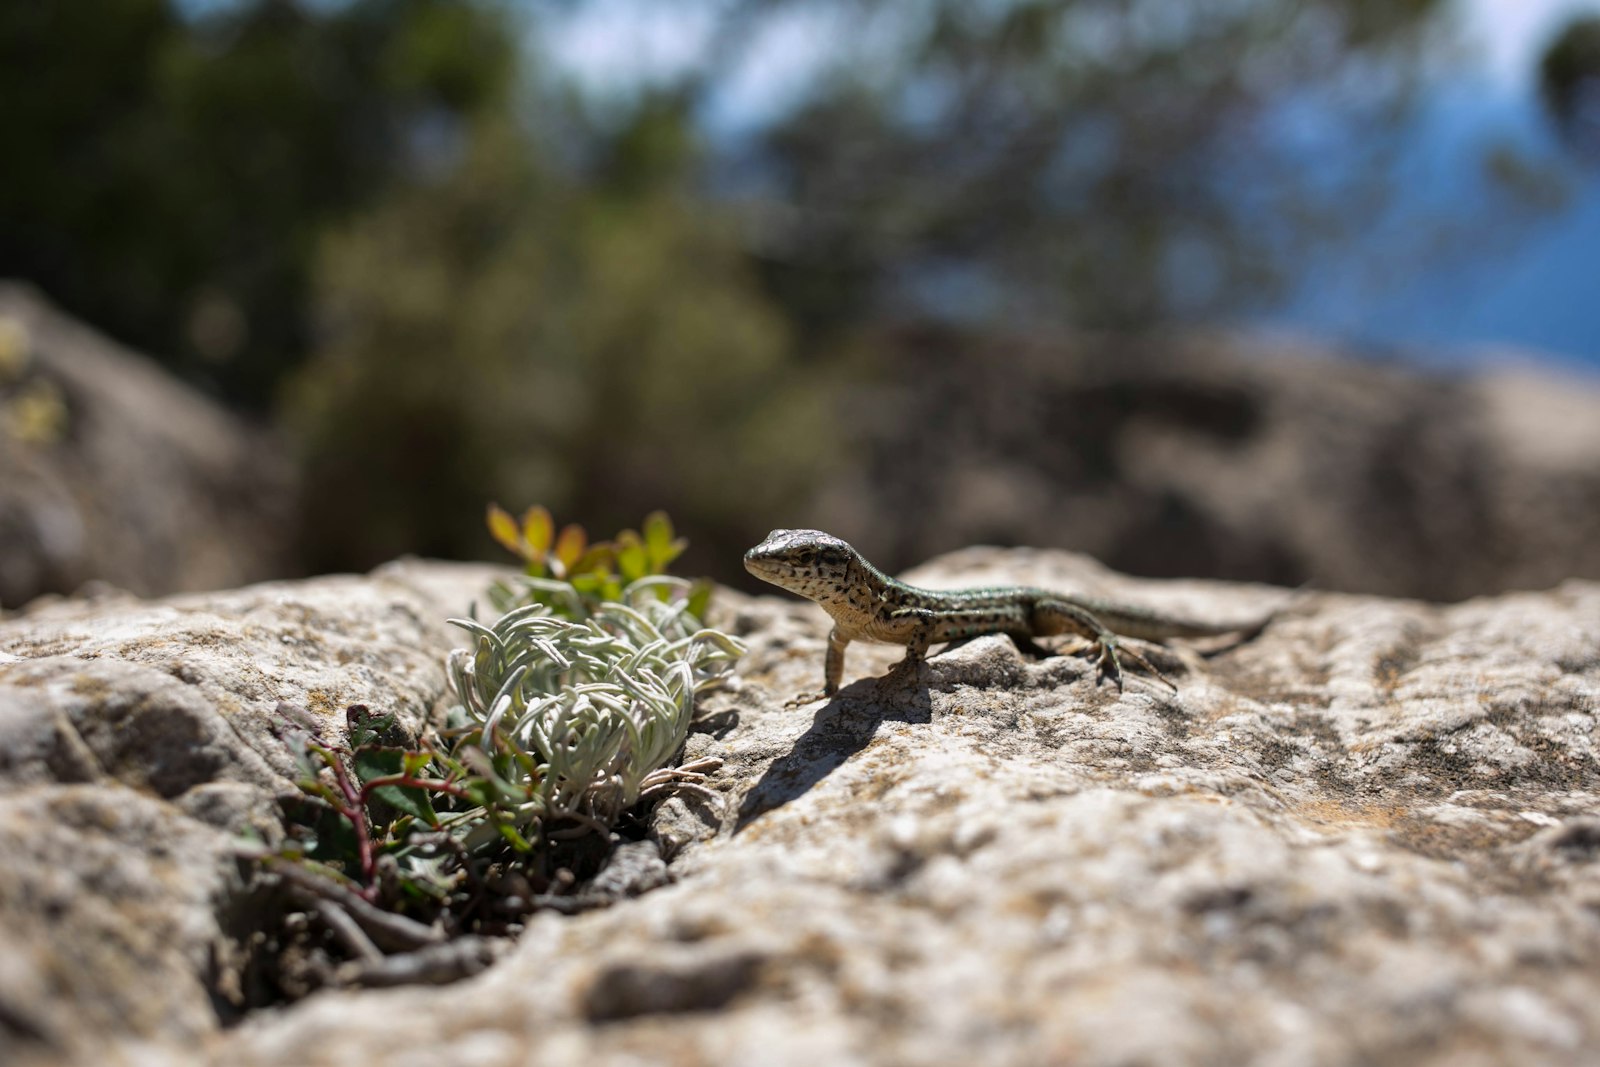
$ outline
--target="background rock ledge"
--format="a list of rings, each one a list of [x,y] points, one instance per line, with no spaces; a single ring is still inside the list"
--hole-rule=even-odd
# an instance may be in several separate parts
[[[1600,584],[1579,582],[1449,606],[1305,593],[1255,641],[1207,658],[1186,647],[1160,657],[1179,693],[1134,678],[1120,696],[1076,655],[1026,661],[1003,638],[982,639],[934,658],[914,688],[878,683],[897,650],[852,646],[845,689],[832,702],[784,710],[783,700],[819,684],[825,618],[808,604],[723,593],[720,620],[752,643],[735,686],[707,699],[689,754],[721,756],[722,823],[676,799],[657,809],[657,836],[681,843],[673,884],[598,913],[537,916],[513,951],[481,976],[446,988],[329,993],[219,1029],[211,1001],[218,945],[240,886],[222,847],[234,827],[265,816],[281,768],[260,724],[279,698],[331,713],[356,700],[422,715],[443,687],[437,659],[453,640],[440,621],[480,588],[487,571],[414,563],[376,573],[155,602],[65,603],[1,624],[0,710],[0,850],[0,1028],[39,1049],[85,1056],[109,1042],[132,1054],[218,1063],[830,1063],[1580,1063],[1600,1044],[1600,734]],[[932,585],[1006,579],[1142,600],[1206,618],[1244,619],[1289,597],[1270,587],[1127,580],[1071,554],[975,549],[948,556],[911,576]]]

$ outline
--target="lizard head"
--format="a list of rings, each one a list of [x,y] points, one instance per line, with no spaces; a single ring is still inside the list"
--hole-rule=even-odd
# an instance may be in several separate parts
[[[842,592],[853,580],[852,571],[861,559],[852,547],[841,539],[816,530],[773,530],[763,542],[747,552],[744,557],[745,568],[758,578],[810,599],[823,602]]]

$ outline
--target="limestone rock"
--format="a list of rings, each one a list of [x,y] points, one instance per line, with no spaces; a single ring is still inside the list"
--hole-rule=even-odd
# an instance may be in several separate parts
[[[165,374],[158,367],[63,315],[27,286],[0,283],[0,545],[0,605],[14,607],[44,593],[66,593],[93,579],[145,595],[230,586],[287,572],[293,559],[286,532],[293,528],[293,478],[287,456],[279,443]]]
[[[278,696],[330,708],[355,699],[421,713],[439,692],[442,602],[466,597],[484,576],[434,565],[150,604],[65,605],[0,626],[0,719],[11,733],[2,803],[26,816],[4,847],[38,880],[58,877],[68,909],[48,934],[41,890],[24,902],[0,886],[0,1025],[84,1057],[133,1045],[165,1062],[230,1063],[897,1063],[1585,1063],[1600,1044],[1600,584],[1581,582],[1448,606],[1207,582],[1134,581],[1067,553],[973,549],[946,557],[912,576],[930,585],[1010,580],[1141,601],[1198,617],[1243,620],[1284,608],[1257,639],[1152,650],[1177,693],[1135,675],[1121,694],[1072,652],[1034,661],[993,637],[936,655],[916,678],[884,677],[898,650],[854,644],[838,697],[792,709],[784,701],[819,684],[826,619],[809,604],[723,592],[718,620],[752,645],[733,686],[706,699],[688,755],[722,757],[720,815],[692,798],[666,800],[652,817],[673,883],[602,910],[534,916],[520,940],[487,971],[451,986],[323,993],[219,1030],[206,995],[205,946],[225,941],[214,908],[241,893],[198,789],[263,796],[275,763],[256,719]],[[74,668],[174,674],[187,663],[187,699],[166,696],[204,768],[143,766],[72,687]],[[163,894],[171,901],[157,977],[140,990],[88,950],[141,961],[152,951],[121,913],[143,920]],[[160,694],[154,678],[100,674],[87,689]],[[66,1028],[92,1007],[98,1045]],[[132,696],[102,714],[139,724]],[[173,752],[174,740],[145,725],[153,753]],[[224,746],[210,713],[237,729],[241,744]]]
[[[923,326],[881,338],[891,364],[877,385],[853,395],[839,422],[852,434],[849,465],[832,478],[804,521],[845,537],[882,566],[901,566],[971,543],[1059,546],[1085,552],[1125,572],[1158,577],[1205,576],[1450,601],[1510,589],[1546,587],[1568,578],[1600,575],[1600,378],[1520,366],[1445,369],[1381,361],[1325,344],[1200,331],[1138,339],[1091,335],[989,337]]]
[[[262,921],[235,850],[247,830],[272,840],[281,832],[275,797],[293,790],[288,751],[273,733],[280,700],[337,725],[352,702],[398,711],[415,725],[443,692],[442,658],[455,641],[444,618],[463,612],[489,581],[488,567],[397,564],[368,577],[338,577],[146,602],[122,595],[45,603],[0,623],[0,887],[0,1046],[17,1045],[93,1059],[107,1044],[188,1042],[214,1031],[243,998],[237,948]]]

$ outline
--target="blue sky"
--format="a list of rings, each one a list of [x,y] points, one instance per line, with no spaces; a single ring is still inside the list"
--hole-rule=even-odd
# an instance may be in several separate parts
[[[1467,60],[1439,72],[1428,89],[1414,132],[1414,166],[1420,177],[1392,227],[1378,228],[1314,271],[1299,294],[1271,320],[1273,325],[1415,350],[1418,357],[1436,359],[1543,358],[1600,367],[1600,172],[1575,165],[1562,154],[1541,114],[1535,80],[1537,56],[1574,15],[1600,11],[1600,0],[1465,0],[1458,9]],[[1510,141],[1534,158],[1545,162],[1567,187],[1567,204],[1469,248],[1467,254],[1438,257],[1414,271],[1384,269],[1395,257],[1407,255],[1401,235],[1407,220],[1442,211],[1469,220],[1478,204],[1457,163],[1475,146],[1497,141]]]
[[[1250,324],[1320,334],[1443,361],[1511,356],[1557,360],[1600,368],[1600,170],[1580,168],[1562,155],[1541,114],[1534,78],[1537,56],[1574,15],[1600,12],[1600,0],[1455,0],[1450,28],[1459,36],[1461,51],[1433,70],[1412,132],[1407,161],[1410,184],[1387,221],[1307,266],[1306,280],[1284,305]],[[544,7],[540,25],[542,51],[597,101],[691,69],[711,44],[717,0],[592,0],[567,7]],[[779,114],[801,95],[828,55],[828,41],[843,33],[871,33],[870,18],[839,26],[850,6],[798,5],[765,19],[762,36],[749,44],[746,60],[723,85],[708,117],[715,135],[736,135]],[[1483,207],[1482,194],[1462,161],[1480,158],[1482,146],[1511,143],[1524,155],[1547,166],[1567,188],[1566,204],[1447,255],[1427,255],[1415,245],[1427,219],[1476,220]],[[178,0],[195,13],[235,0]]]
[[[1306,282],[1283,306],[1255,323],[1271,328],[1326,335],[1442,361],[1501,357],[1542,358],[1600,366],[1600,172],[1581,170],[1564,157],[1541,115],[1534,79],[1537,56],[1574,15],[1600,11],[1600,0],[1457,0],[1451,26],[1462,48],[1432,72],[1410,139],[1406,166],[1411,181],[1387,221],[1308,267]],[[707,46],[714,20],[706,3],[659,4],[642,0],[590,0],[544,35],[548,51],[597,98],[691,68]],[[862,32],[860,27],[819,26],[816,7],[802,5],[792,18],[775,17],[713,105],[710,122],[717,133],[734,133],[772,117],[800,95],[826,55],[826,42],[837,32]],[[1554,172],[1567,189],[1567,203],[1452,253],[1427,255],[1415,245],[1427,219],[1473,220],[1482,206],[1482,193],[1461,165],[1492,143],[1507,143]]]

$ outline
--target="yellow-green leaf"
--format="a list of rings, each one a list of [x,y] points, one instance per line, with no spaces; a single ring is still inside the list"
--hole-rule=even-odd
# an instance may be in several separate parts
[[[496,504],[490,503],[487,510],[487,524],[492,537],[501,545],[520,558],[526,558],[527,551],[520,534],[515,519],[507,512]]]
[[[609,576],[602,572],[581,572],[575,574],[569,579],[573,587],[582,595],[596,599],[604,599],[602,594]]]
[[[532,850],[532,844],[524,837],[510,823],[495,821],[495,827],[501,835],[517,852],[524,853]]]
[[[673,537],[673,528],[669,517],[665,511],[657,510],[647,515],[642,524],[641,530],[646,545],[653,548],[669,544]]]
[[[665,512],[658,510],[647,516],[642,527],[647,560],[647,568],[650,573],[664,573],[670,563],[687,548],[687,541],[681,538],[675,538],[671,521]]]
[[[690,589],[686,611],[703,624],[712,594],[713,587],[710,581],[703,579],[695,582]]]
[[[550,547],[554,528],[553,520],[549,511],[541,505],[536,505],[527,509],[522,518],[522,531],[534,557],[543,557]]]
[[[615,544],[617,564],[625,582],[631,582],[649,573],[649,562],[647,553],[638,535],[629,529],[618,533]]]
[[[563,528],[555,544],[554,554],[569,574],[573,567],[583,555],[587,544],[587,537],[583,528],[576,524],[570,524]]]
[[[613,562],[613,546],[608,542],[598,542],[589,546],[571,568],[571,574],[582,574],[594,572],[609,572]]]

